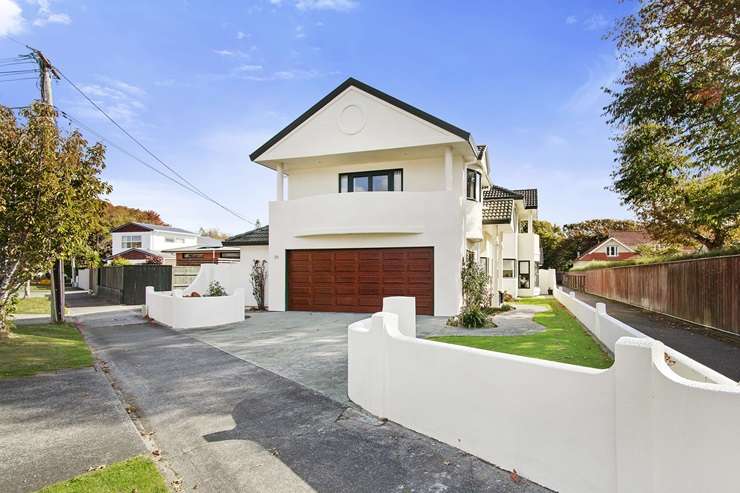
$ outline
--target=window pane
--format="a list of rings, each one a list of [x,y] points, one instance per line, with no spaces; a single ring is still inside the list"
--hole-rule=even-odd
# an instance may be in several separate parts
[[[473,171],[468,169],[467,174],[467,198],[470,199],[474,199],[475,176]]]
[[[344,193],[348,192],[348,176],[346,175],[341,175],[340,178],[340,193]]]
[[[503,259],[502,277],[507,278],[513,278],[514,276],[514,260],[512,259]]]
[[[389,175],[376,175],[372,177],[372,191],[388,191],[389,181]]]
[[[363,192],[369,190],[369,177],[365,176],[359,176],[353,178],[353,192]]]
[[[394,188],[393,186],[394,191],[402,191],[403,189],[403,182],[402,171],[400,170],[396,170],[393,177],[394,181]]]

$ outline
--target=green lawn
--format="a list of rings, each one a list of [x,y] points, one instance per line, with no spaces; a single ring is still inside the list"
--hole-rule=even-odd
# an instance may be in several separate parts
[[[150,459],[143,457],[135,457],[128,460],[110,465],[100,470],[84,474],[67,481],[57,483],[42,489],[37,493],[128,493],[132,492],[143,493],[168,493],[165,482],[154,463]]]
[[[67,324],[56,325],[52,324],[40,324],[38,325],[21,325],[14,328],[10,338],[6,340],[0,340],[0,378],[29,376],[41,372],[53,371],[68,368],[77,368],[91,366],[94,358],[78,330],[74,326]]]
[[[18,298],[16,306],[16,313],[21,314],[50,314],[50,301],[48,297],[31,297],[27,298]]]
[[[552,297],[537,297],[517,300],[523,304],[535,304],[549,306],[549,311],[534,314],[534,321],[544,326],[546,330],[536,334],[520,336],[445,336],[431,337],[430,339],[442,342],[554,361],[596,368],[609,368],[614,361],[599,345],[573,315]]]

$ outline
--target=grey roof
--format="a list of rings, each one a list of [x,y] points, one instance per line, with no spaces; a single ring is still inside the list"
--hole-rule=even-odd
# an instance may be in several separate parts
[[[522,189],[514,191],[522,195],[523,195],[524,199],[525,209],[538,209],[538,196],[537,189]]]
[[[250,231],[230,237],[222,242],[224,246],[237,246],[260,245],[269,245],[269,225],[254,229]]]
[[[112,230],[114,232],[119,229],[130,224],[136,225],[150,230],[162,231],[166,232],[181,233],[194,235],[198,233],[196,233],[180,228],[175,227],[158,225],[149,223],[137,222],[130,222],[117,227]]]
[[[213,247],[217,247],[222,246],[222,241],[217,239],[206,236],[199,236],[197,239],[197,243],[198,247],[202,246]]]
[[[238,251],[239,249],[235,247],[231,246],[223,246],[219,243],[218,245],[196,245],[186,246],[168,249],[163,250],[163,252],[169,252],[173,253],[182,252],[189,252],[208,251],[212,250],[221,251]]]
[[[483,200],[504,199],[516,199],[521,200],[524,198],[522,194],[505,188],[497,185],[490,185],[492,186],[483,189]]]
[[[482,214],[483,224],[505,224],[511,221],[513,205],[513,199],[498,199],[494,200],[487,200],[483,202],[483,209]]]

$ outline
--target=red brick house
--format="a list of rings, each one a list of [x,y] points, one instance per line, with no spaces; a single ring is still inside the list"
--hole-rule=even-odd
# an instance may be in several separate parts
[[[636,249],[642,245],[652,245],[656,243],[646,231],[626,231],[610,230],[608,233],[609,237],[576,259],[573,267],[579,267],[594,261],[607,261],[626,260],[640,255]]]

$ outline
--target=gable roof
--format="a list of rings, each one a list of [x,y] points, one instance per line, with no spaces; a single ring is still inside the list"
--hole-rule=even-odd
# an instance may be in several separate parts
[[[483,224],[506,224],[511,221],[513,205],[513,199],[497,199],[483,202],[482,220]]]
[[[254,161],[329,103],[343,92],[350,87],[355,87],[373,96],[453,134],[468,142],[477,157],[479,150],[473,143],[471,133],[421,110],[354,78],[350,77],[315,104],[253,152],[249,156],[251,161]]]
[[[238,246],[261,245],[269,245],[269,225],[267,225],[244,233],[233,236],[222,241],[223,246]]]
[[[636,231],[608,230],[609,237],[618,241],[627,247],[634,248],[640,245],[654,242],[651,236],[644,230]]]
[[[179,228],[168,226],[157,225],[148,223],[134,222],[130,222],[114,228],[110,232],[117,232],[122,229],[126,227],[131,225],[138,226],[146,230],[151,231],[159,231],[176,233],[180,233],[192,235],[196,235],[196,233],[186,230]]]
[[[130,248],[117,253],[109,255],[102,260],[111,260],[120,257],[124,257],[128,254],[134,253],[138,253],[144,256],[150,256],[163,258],[163,252],[142,248]]]

